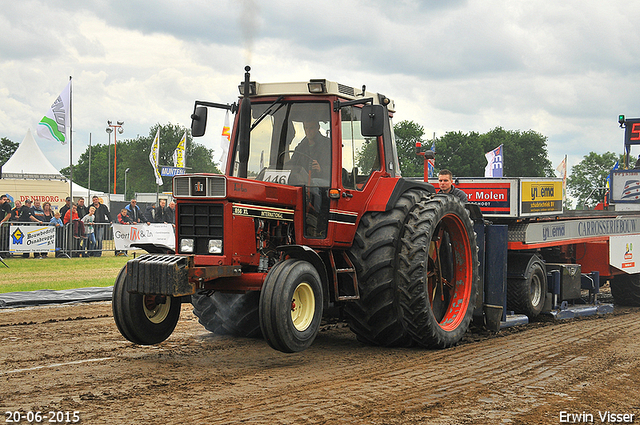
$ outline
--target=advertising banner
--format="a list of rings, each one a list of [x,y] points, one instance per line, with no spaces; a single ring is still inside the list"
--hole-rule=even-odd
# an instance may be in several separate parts
[[[521,197],[520,216],[527,216],[561,214],[563,211],[563,198],[562,179],[550,180],[529,180],[521,179]]]
[[[131,247],[131,244],[142,243],[148,243],[167,246],[168,248],[175,249],[175,235],[173,225],[169,224],[142,224],[130,225],[112,224],[115,246],[115,250],[129,250],[140,249],[135,247]]]
[[[610,238],[609,251],[610,265],[618,269],[631,274],[640,272],[640,235],[634,235],[632,236],[616,236]],[[634,244],[637,249],[638,250],[634,250]]]
[[[477,204],[485,217],[518,217],[518,179],[481,179],[458,178],[455,186],[465,192],[467,196],[468,202]],[[438,179],[429,179],[429,182],[438,188]]]
[[[20,252],[24,253],[33,252],[55,252],[55,227],[51,226],[40,226],[16,225],[10,225],[10,235],[9,248],[10,252]]]
[[[624,170],[617,169],[611,172],[610,203],[638,203],[640,199],[640,169]]]

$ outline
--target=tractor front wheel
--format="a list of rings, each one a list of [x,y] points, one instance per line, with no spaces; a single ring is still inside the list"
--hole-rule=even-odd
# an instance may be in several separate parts
[[[180,301],[169,296],[133,294],[129,293],[126,288],[126,281],[127,275],[125,266],[120,272],[114,285],[112,299],[112,308],[115,321],[120,333],[128,340],[136,344],[145,345],[151,345],[159,343],[167,339],[173,331],[178,321],[181,307]]]
[[[288,259],[274,265],[266,276],[261,292],[259,307],[260,326],[264,337],[272,348],[284,352],[289,353],[302,351],[309,347],[317,335],[320,325],[323,307],[322,288],[319,275],[315,268],[308,261],[293,259]]]

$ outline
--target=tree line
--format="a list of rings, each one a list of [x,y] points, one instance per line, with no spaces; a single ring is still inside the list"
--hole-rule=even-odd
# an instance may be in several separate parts
[[[420,141],[426,150],[434,146],[436,154],[435,171],[450,169],[456,177],[483,177],[486,164],[485,153],[503,144],[504,166],[503,177],[556,177],[555,171],[548,157],[547,137],[535,131],[506,130],[499,126],[486,133],[453,131],[430,139],[425,137],[424,128],[415,122],[406,120],[393,125],[402,175],[406,177],[423,176],[424,164],[422,158],[416,155],[416,142]],[[160,128],[160,165],[173,165],[172,153],[187,130],[186,155],[187,172],[221,172],[213,159],[213,150],[193,141],[189,131],[185,127],[169,123],[162,125],[158,123],[150,128],[149,135],[118,141],[117,150],[116,186],[118,194],[124,192],[125,170],[129,168],[125,199],[129,199],[137,192],[156,192],[156,183],[148,157],[154,137]],[[581,162],[571,168],[567,181],[568,194],[577,200],[577,207],[592,207],[603,198],[607,179],[616,161],[622,164],[622,156],[611,152],[600,154],[590,152]],[[115,153],[116,149],[113,144],[96,144],[91,147],[91,159],[87,148],[73,168],[74,181],[85,187],[89,187],[89,164],[91,164],[90,187],[94,190],[113,193],[113,180]],[[4,164],[16,150],[19,144],[4,137],[0,139],[0,164]],[[165,176],[160,191],[171,191],[171,178]],[[59,171],[67,177],[71,170],[67,167]]]

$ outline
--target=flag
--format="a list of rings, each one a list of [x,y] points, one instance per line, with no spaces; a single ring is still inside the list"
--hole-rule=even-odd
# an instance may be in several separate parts
[[[185,157],[186,139],[187,135],[186,130],[182,138],[173,154],[173,161],[174,167],[185,168]]]
[[[485,177],[503,177],[503,146],[502,144],[490,152],[485,154],[488,163],[485,169]]]
[[[221,137],[221,145],[222,153],[220,159],[221,166],[221,170],[223,174],[226,172],[226,167],[228,151],[229,146],[230,142],[230,134],[229,115],[229,111],[227,110],[223,126]]]
[[[563,180],[563,200],[566,196],[566,179],[567,175],[566,168],[566,163],[567,159],[566,154],[564,158],[562,161],[556,169],[558,173],[559,173]]]
[[[427,160],[428,164],[428,177],[430,178],[434,177],[435,163],[435,159],[429,159]],[[435,147],[435,142],[432,143],[431,149],[435,155],[436,150]]]
[[[610,188],[610,184],[611,172],[617,170],[619,167],[619,161],[616,161],[616,162],[613,167],[611,171],[607,177],[606,182],[606,187],[609,188]]]
[[[158,185],[162,185],[163,181],[158,169],[159,145],[160,130],[158,129],[157,133],[153,141],[149,155],[149,159],[154,171],[156,183]]]
[[[38,124],[37,129],[37,134],[41,137],[48,140],[61,142],[64,146],[67,140],[67,130],[70,124],[70,102],[71,80],[68,85],[52,104],[51,107]]]

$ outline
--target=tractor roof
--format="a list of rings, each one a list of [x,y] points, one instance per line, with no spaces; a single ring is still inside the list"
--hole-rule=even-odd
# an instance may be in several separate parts
[[[313,79],[307,82],[297,82],[265,83],[251,82],[251,97],[287,95],[324,95],[329,94],[338,96],[345,99],[352,100],[360,99],[364,97],[369,97],[373,98],[373,104],[381,104],[386,98],[388,111],[395,112],[395,105],[394,101],[381,94],[362,90],[323,79]],[[240,85],[239,88],[242,95],[243,87],[244,86]]]

